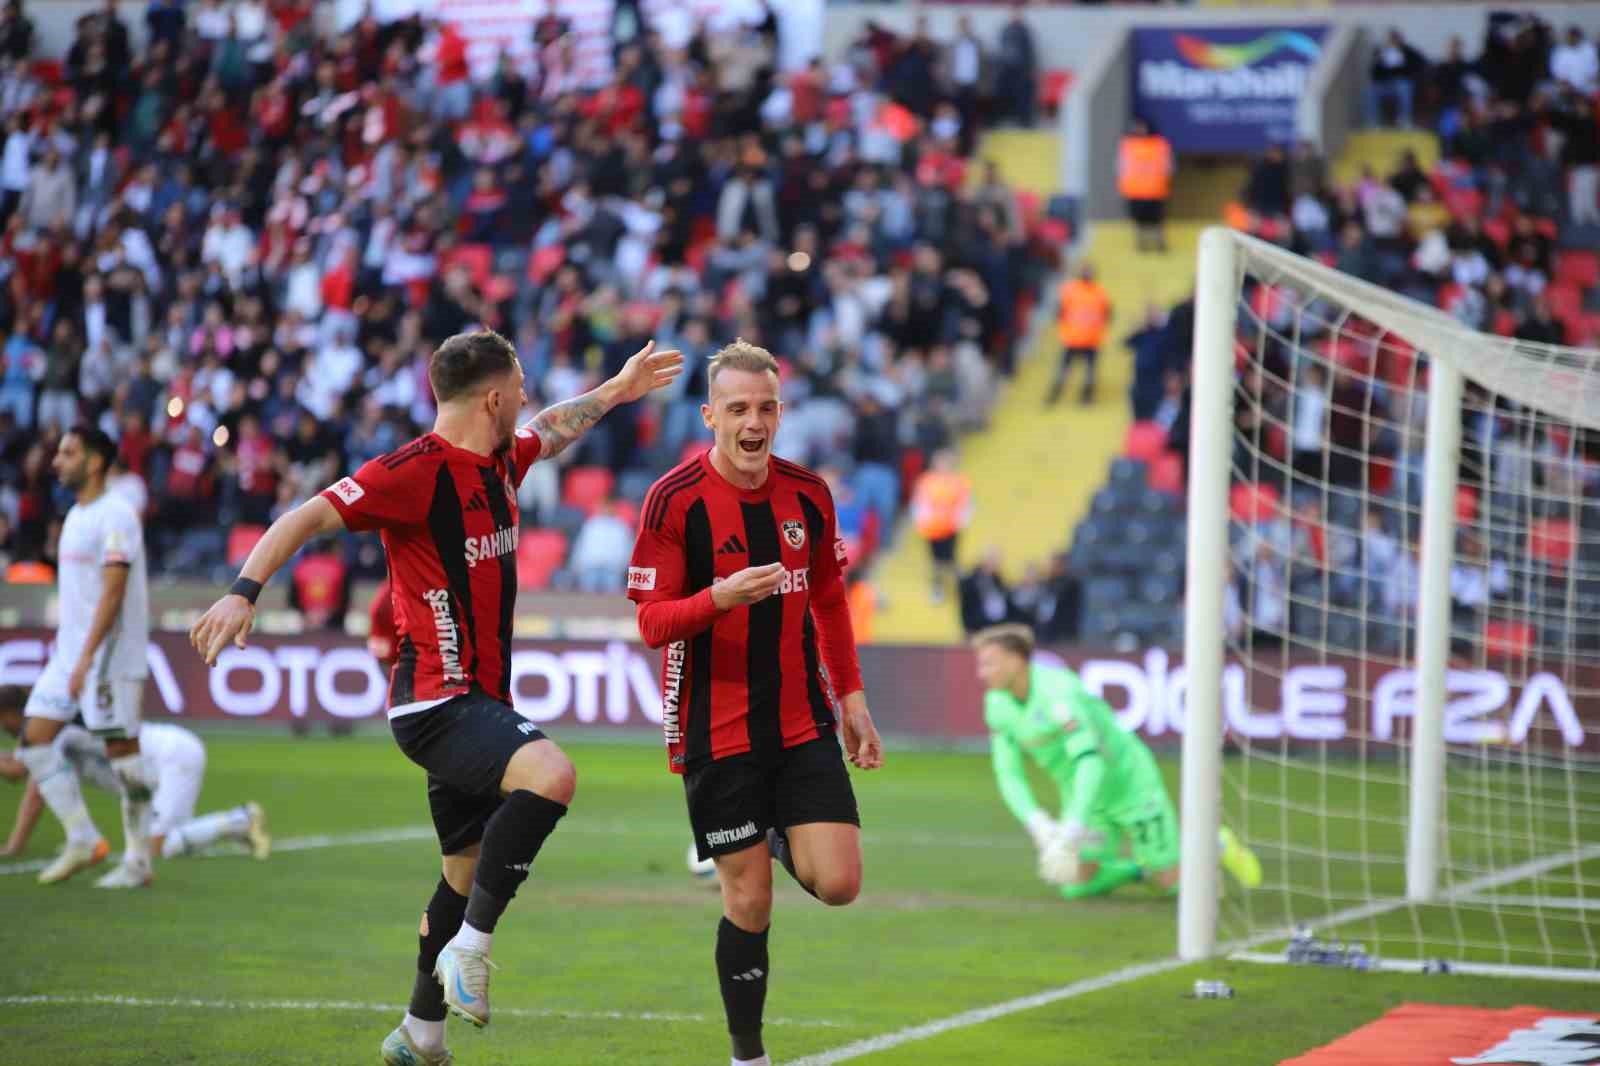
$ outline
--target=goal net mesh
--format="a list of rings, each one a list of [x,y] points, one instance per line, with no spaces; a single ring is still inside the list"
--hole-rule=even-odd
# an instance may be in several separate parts
[[[1248,893],[1229,883],[1220,904],[1218,941],[1271,943],[1274,933],[1304,923],[1391,959],[1439,959],[1587,969],[1600,969],[1600,371],[1600,353],[1529,344],[1472,331],[1444,312],[1265,245],[1239,238],[1225,638],[1222,817],[1263,860],[1264,884]],[[1446,762],[1438,894],[1426,905],[1405,903],[1408,795],[1413,717],[1430,372],[1447,360],[1465,380],[1450,575],[1450,651],[1445,722]]]

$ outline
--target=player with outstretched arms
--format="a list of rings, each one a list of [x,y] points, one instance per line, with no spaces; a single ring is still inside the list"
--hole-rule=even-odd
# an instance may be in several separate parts
[[[167,859],[197,852],[222,839],[248,844],[255,859],[266,859],[272,844],[263,809],[253,801],[225,810],[195,817],[196,804],[203,783],[206,760],[205,746],[195,734],[173,722],[143,722],[140,729],[140,751],[158,782],[151,799],[150,852]],[[68,723],[53,741],[61,750],[70,774],[120,796],[122,785],[111,768],[105,742],[77,723]],[[43,811],[43,800],[35,784],[29,780],[11,834],[0,850],[0,855],[15,856],[23,851]],[[0,686],[0,731],[17,738],[21,735],[29,689],[21,686]],[[26,768],[13,756],[0,754],[0,778],[19,782],[27,777]]]
[[[1104,895],[1129,882],[1145,881],[1167,892],[1175,891],[1179,874],[1179,833],[1176,813],[1152,753],[1138,737],[1121,727],[1108,703],[1092,693],[1071,669],[1033,662],[1034,634],[1026,625],[1000,625],[980,631],[973,639],[979,677],[986,690],[984,715],[990,738],[993,767],[1003,802],[1029,833],[1039,853],[1039,875],[1069,899]],[[1224,827],[1221,831],[1223,866],[1246,888],[1260,884],[1261,872],[1257,858]],[[1052,818],[1035,799],[1025,774],[1025,754],[1053,779],[1060,792],[1060,819]]]
[[[426,771],[429,805],[441,848],[443,873],[420,923],[418,968],[408,1014],[383,1044],[383,1059],[392,1066],[436,1066],[453,1061],[444,1039],[446,1008],[479,1027],[489,1023],[489,957],[493,930],[574,796],[573,765],[559,747],[511,707],[512,626],[517,588],[518,486],[533,462],[553,458],[619,404],[632,402],[670,383],[681,370],[682,356],[647,345],[599,388],[546,409],[519,430],[515,422],[524,403],[524,375],[512,345],[497,333],[481,331],[451,336],[432,355],[428,374],[439,409],[433,431],[367,464],[275,522],[251,553],[233,587],[193,628],[190,639],[209,665],[232,643],[243,647],[261,586],[311,538],[343,530],[381,532],[388,563],[398,638],[390,684],[388,718],[399,748]]]
[[[99,888],[130,888],[148,885],[152,876],[149,836],[150,800],[157,783],[154,770],[141,755],[139,741],[149,628],[145,556],[140,519],[122,495],[107,490],[107,475],[117,452],[114,442],[97,428],[81,427],[64,434],[52,464],[58,478],[77,495],[61,529],[59,555],[59,623],[54,651],[28,697],[17,759],[25,766],[42,799],[65,828],[67,840],[59,857],[38,875],[42,883],[58,883],[109,855],[109,845],[100,838],[83,800],[80,784],[56,741],[63,729],[81,716],[86,729],[104,741],[110,766],[120,785],[125,845],[123,862],[95,882]]]
[[[768,1063],[760,1031],[769,975],[768,936],[772,899],[772,858],[777,858],[804,889],[827,905],[845,905],[857,898],[862,878],[859,815],[835,726],[841,722],[848,761],[865,771],[882,766],[882,751],[862,687],[842,574],[846,559],[830,492],[821,476],[770,455],[782,412],[777,364],[769,352],[740,340],[718,352],[709,366],[709,402],[701,408],[715,445],[657,480],[645,499],[627,581],[641,633],[649,646],[663,649],[663,723],[671,771],[683,775],[690,822],[700,859],[714,858],[725,910],[716,935],[715,959],[736,1066]]]

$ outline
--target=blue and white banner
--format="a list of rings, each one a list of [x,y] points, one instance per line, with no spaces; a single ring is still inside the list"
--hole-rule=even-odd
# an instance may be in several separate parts
[[[1255,153],[1272,143],[1289,143],[1295,136],[1295,110],[1321,52],[1327,25],[1250,26],[1143,29],[1133,30],[1133,113],[1151,123],[1181,153]]]

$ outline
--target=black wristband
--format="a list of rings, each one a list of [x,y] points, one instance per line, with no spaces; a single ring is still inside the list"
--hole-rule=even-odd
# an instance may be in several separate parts
[[[254,605],[263,587],[261,583],[241,576],[234,582],[229,591],[232,595],[239,595]]]

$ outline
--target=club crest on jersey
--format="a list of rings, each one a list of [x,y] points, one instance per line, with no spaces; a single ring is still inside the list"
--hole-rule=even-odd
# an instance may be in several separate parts
[[[805,543],[805,529],[803,523],[797,520],[787,520],[782,523],[782,534],[787,544],[794,549],[800,549]]]

